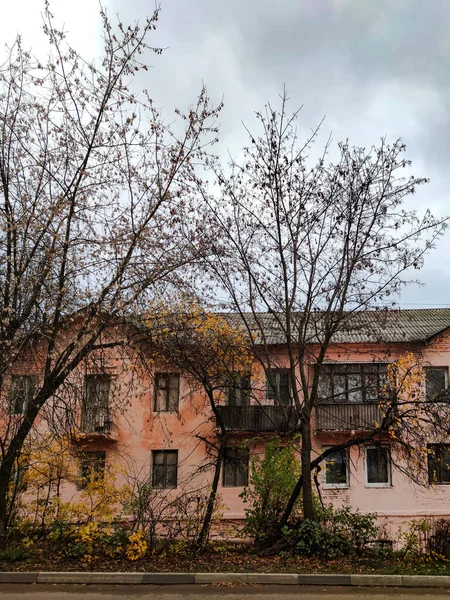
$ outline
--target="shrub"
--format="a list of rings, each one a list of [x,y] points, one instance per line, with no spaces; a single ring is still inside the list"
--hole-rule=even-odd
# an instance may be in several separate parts
[[[128,537],[128,543],[126,549],[126,555],[127,559],[131,561],[135,561],[141,558],[146,554],[148,546],[141,531],[139,531],[132,534]]]
[[[426,547],[427,552],[432,555],[442,557],[446,559],[450,559],[450,520],[442,518],[432,522],[428,533],[428,537]]]
[[[258,457],[252,458],[249,487],[245,488],[241,495],[244,502],[250,504],[250,508],[245,509],[245,523],[243,534],[254,538],[258,542],[271,537],[276,528],[300,473],[300,465],[296,455],[296,450],[292,441],[282,446],[279,440],[273,440],[267,444],[263,460]],[[296,520],[300,515],[301,498],[296,503],[291,517]]]
[[[429,533],[431,528],[431,522],[425,519],[413,520],[407,531],[400,531],[399,538],[400,543],[403,547],[403,555],[404,557],[408,555],[414,556],[423,552],[426,548],[426,541],[429,537]]]
[[[0,553],[0,560],[3,560],[9,563],[21,562],[27,559],[31,556],[30,550],[28,548],[21,546],[17,546],[15,547],[11,547],[3,549]]]
[[[303,519],[294,527],[286,527],[283,532],[286,540],[295,553],[304,556],[311,556],[315,555],[330,558],[335,558],[359,553],[366,544],[377,537],[378,529],[375,523],[376,514],[362,514],[358,511],[354,512],[348,506],[334,511],[331,507],[319,511],[319,519],[315,521]]]

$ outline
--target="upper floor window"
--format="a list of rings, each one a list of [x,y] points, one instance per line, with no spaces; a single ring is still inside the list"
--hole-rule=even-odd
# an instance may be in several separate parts
[[[430,484],[446,485],[450,484],[450,444],[429,444],[428,448],[430,452],[428,456],[428,475]]]
[[[289,369],[268,369],[266,372],[266,398],[274,401],[275,404],[285,406],[289,406],[291,403],[290,392],[289,373]]]
[[[389,448],[382,446],[370,446],[365,449],[366,461],[366,485],[374,487],[387,487],[391,485],[391,461]]]
[[[81,430],[85,432],[108,432],[110,428],[110,398],[111,376],[106,374],[90,374],[85,376],[82,412]]]
[[[35,377],[32,375],[11,375],[11,383],[9,391],[9,406],[10,414],[21,414],[25,413],[29,402],[33,399],[35,391]]]
[[[249,459],[249,451],[245,448],[226,448],[223,467],[223,487],[244,487],[248,485]]]
[[[244,377],[236,377],[228,386],[226,392],[227,406],[248,406],[250,402],[251,385],[250,384],[250,376]]]
[[[90,483],[104,478],[105,465],[106,461],[106,451],[87,451],[82,453],[80,460],[80,475],[77,484],[78,489],[85,489],[88,485]]]
[[[337,450],[326,457],[325,462],[324,485],[330,487],[348,487],[349,483],[348,454],[346,449],[341,450]]]
[[[377,402],[380,393],[388,383],[387,372],[387,364],[368,363],[346,364],[327,364],[322,366],[322,371],[320,377],[318,394],[320,399],[326,402],[335,403],[343,402],[356,403]]]
[[[155,373],[155,395],[154,410],[158,412],[177,412],[179,403],[179,374],[169,373]]]
[[[439,396],[447,389],[448,383],[448,367],[425,367],[425,387],[426,399],[430,401],[432,400],[439,399]]]
[[[157,488],[168,489],[177,487],[178,457],[178,450],[159,450],[152,452],[153,457],[152,480],[152,487]]]

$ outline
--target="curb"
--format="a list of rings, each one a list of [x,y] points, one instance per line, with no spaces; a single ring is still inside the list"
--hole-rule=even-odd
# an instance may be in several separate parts
[[[69,584],[168,584],[172,585],[181,584],[212,584],[220,582],[273,585],[328,586],[354,586],[365,587],[382,586],[415,588],[416,587],[433,587],[450,588],[450,576],[385,575],[353,574],[302,574],[280,573],[170,573],[96,572],[0,572],[0,583]]]

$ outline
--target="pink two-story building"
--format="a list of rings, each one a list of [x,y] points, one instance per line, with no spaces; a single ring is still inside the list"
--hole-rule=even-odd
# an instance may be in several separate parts
[[[81,411],[73,417],[78,430],[76,444],[89,465],[94,464],[100,477],[106,466],[118,466],[119,478],[136,477],[149,480],[155,488],[178,491],[208,489],[212,476],[212,461],[208,446],[214,443],[216,424],[208,402],[201,388],[181,372],[152,364],[149,372],[137,367],[130,356],[111,354],[102,357],[100,374],[96,360],[84,366]],[[387,365],[409,351],[420,352],[426,374],[426,393],[430,396],[447,388],[450,362],[450,309],[396,311],[383,327],[348,329],[334,338],[326,357],[320,384],[321,399],[313,416],[313,445],[315,453],[371,429],[379,418],[378,392],[386,383]],[[450,516],[450,433],[448,444],[440,442],[438,448],[430,438],[434,458],[422,466],[428,477],[412,478],[402,470],[400,460],[386,437],[335,453],[324,462],[318,476],[323,502],[337,505],[347,504],[363,512],[376,512],[381,520],[386,520],[390,532],[416,518]],[[243,520],[245,506],[240,495],[249,480],[251,454],[262,454],[267,440],[280,433],[295,433],[296,419],[291,407],[286,354],[282,343],[272,335],[276,367],[266,370],[256,367],[252,379],[217,395],[218,410],[226,429],[229,447],[222,471],[219,489],[221,513],[224,520],[236,522]],[[29,374],[17,370],[12,377],[11,411],[20,415],[32,387]],[[74,497],[78,493],[76,482],[66,482],[65,497]],[[36,426],[45,429],[45,419]]]

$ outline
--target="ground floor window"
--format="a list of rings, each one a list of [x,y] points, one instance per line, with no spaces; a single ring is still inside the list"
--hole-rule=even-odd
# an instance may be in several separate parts
[[[80,467],[78,485],[77,484],[78,489],[85,489],[89,483],[93,481],[103,479],[104,475],[106,459],[106,451],[85,451],[80,457]]]
[[[330,487],[348,487],[349,483],[348,456],[347,450],[336,450],[325,458],[324,485]]]
[[[178,450],[158,450],[152,452],[153,459],[152,478],[152,486],[155,488],[159,488],[168,489],[177,487],[178,454]]]
[[[249,459],[249,453],[248,449],[240,448],[226,448],[223,467],[223,487],[244,487],[248,485]]]
[[[370,446],[365,449],[365,459],[366,485],[375,487],[391,485],[391,466],[390,451],[388,447],[378,446]]]

